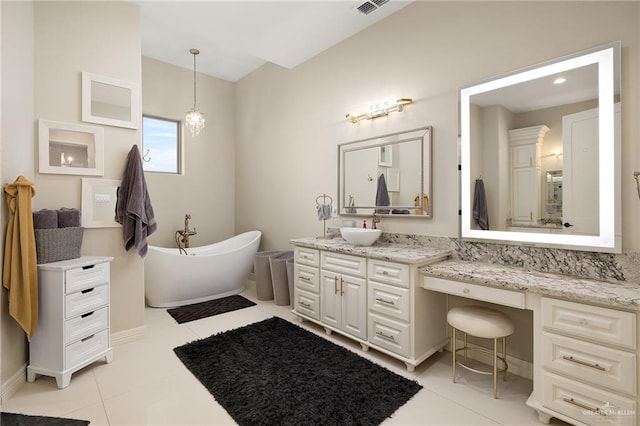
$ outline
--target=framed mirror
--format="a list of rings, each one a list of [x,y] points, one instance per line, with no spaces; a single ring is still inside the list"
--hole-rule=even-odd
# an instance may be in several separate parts
[[[432,128],[428,126],[408,131],[379,136],[338,145],[339,164],[338,195],[338,207],[340,215],[355,215],[370,216],[376,214],[398,217],[411,217],[432,218],[431,181],[431,139]]]
[[[115,79],[86,72],[82,72],[82,121],[87,122],[134,129],[139,129],[140,102],[138,85],[134,83]]]
[[[51,174],[88,175],[102,176],[104,172],[103,152],[104,148],[104,129],[99,127],[45,120],[39,120],[39,173]]]
[[[461,239],[487,240],[594,251],[621,252],[620,167],[621,126],[620,117],[620,41],[538,65],[510,74],[491,79],[460,90],[460,149]]]

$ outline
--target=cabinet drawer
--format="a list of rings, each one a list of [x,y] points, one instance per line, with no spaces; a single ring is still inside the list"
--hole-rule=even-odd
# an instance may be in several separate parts
[[[294,274],[294,283],[297,288],[311,292],[318,293],[319,289],[319,269],[314,267],[296,264]]]
[[[436,291],[478,300],[524,309],[525,305],[525,295],[521,292],[456,281],[426,276],[423,278],[423,288],[429,290]]]
[[[409,267],[408,265],[378,260],[369,260],[368,267],[368,277],[371,279],[388,284],[394,285],[399,287],[408,288],[409,286]]]
[[[542,298],[542,319],[543,325],[546,329],[559,331],[601,342],[613,344],[632,349],[636,349],[636,317],[633,313],[560,300],[548,298]]]
[[[314,294],[297,288],[294,291],[294,307],[295,311],[301,314],[314,319],[318,320],[320,319],[319,304],[319,298],[318,294]]]
[[[65,347],[65,369],[72,368],[88,360],[106,350],[109,348],[109,329],[93,334],[82,339]]]
[[[312,266],[319,267],[320,263],[319,257],[320,259],[319,251],[315,249],[295,246],[294,252],[295,262],[301,264]]]
[[[401,288],[373,281],[369,281],[368,292],[368,308],[372,311],[393,317],[400,320],[409,321],[410,305],[409,289]]]
[[[549,333],[543,333],[543,362],[545,367],[593,384],[632,395],[636,395],[636,354],[606,347],[600,345]]]
[[[368,335],[368,341],[372,344],[403,356],[408,357],[410,351],[409,328],[407,324],[381,317],[372,313],[369,314]]]
[[[66,321],[64,322],[65,330],[65,344],[71,343],[108,328],[108,308],[105,307],[100,309],[86,313]]]
[[[353,276],[366,277],[366,258],[356,256],[325,252],[323,251],[320,256],[321,260],[321,268],[335,272],[348,274]]]
[[[548,373],[544,373],[543,405],[551,409],[589,425],[622,425],[629,426],[636,425],[636,401],[626,398],[568,379]]]
[[[65,296],[65,318],[70,318],[93,311],[104,306],[108,305],[109,297],[109,285],[101,285],[99,286],[83,290],[79,292],[71,294]]]
[[[94,287],[109,282],[109,263],[97,263],[99,264],[90,265],[74,269],[70,269],[65,272],[65,293],[67,294]]]

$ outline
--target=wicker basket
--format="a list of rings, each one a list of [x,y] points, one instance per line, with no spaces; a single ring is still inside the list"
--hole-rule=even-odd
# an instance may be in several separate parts
[[[79,258],[82,243],[83,231],[83,227],[69,227],[65,228],[35,229],[35,235],[37,258],[37,263],[40,264],[54,262],[63,260]]]

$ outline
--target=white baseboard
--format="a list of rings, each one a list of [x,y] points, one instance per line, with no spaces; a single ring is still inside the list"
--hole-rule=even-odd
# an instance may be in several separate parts
[[[507,356],[508,372],[533,381],[533,363],[516,358],[509,355],[509,348],[507,344]],[[468,351],[468,358],[481,362],[488,365],[492,365],[492,358],[491,353],[480,351]],[[463,340],[457,339],[456,347],[459,349],[464,345]],[[468,343],[469,347],[474,348],[478,348],[481,346]],[[499,342],[498,352],[500,353],[501,347]],[[449,352],[451,352],[451,345],[449,345]],[[499,361],[499,366],[501,365]]]
[[[7,380],[3,382],[0,391],[0,407],[2,406],[2,402],[8,399],[15,394],[20,387],[26,382],[26,372],[27,364],[25,363],[20,369]]]
[[[139,327],[111,334],[110,338],[112,346],[115,346],[123,344],[142,339],[146,336],[146,326],[141,326]]]

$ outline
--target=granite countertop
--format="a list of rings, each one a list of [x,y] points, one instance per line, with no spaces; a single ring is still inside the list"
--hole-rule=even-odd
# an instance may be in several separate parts
[[[290,243],[297,246],[330,251],[332,252],[362,256],[368,258],[411,264],[426,264],[443,260],[451,256],[454,250],[449,250],[425,247],[411,246],[403,244],[378,242],[371,246],[366,247],[353,245],[348,243],[341,237],[336,237],[329,239],[307,238],[291,239]]]
[[[601,281],[581,278],[558,274],[533,271],[521,268],[487,263],[453,260],[446,260],[441,262],[425,266],[420,269],[425,275],[439,278],[455,280],[508,289],[529,292],[581,302],[592,303],[637,310],[640,310],[640,285],[631,283]]]

